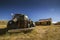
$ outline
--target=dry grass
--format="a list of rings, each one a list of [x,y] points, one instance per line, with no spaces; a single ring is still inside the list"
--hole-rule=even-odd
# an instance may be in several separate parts
[[[4,35],[0,36],[0,40],[48,40],[47,37],[46,33],[48,29],[47,29],[44,27],[41,28],[41,26],[36,26],[38,27],[34,27],[36,28],[32,31],[26,34],[25,34],[22,32],[15,34],[17,33],[10,34],[8,33]],[[47,28],[48,28],[48,27],[47,26]],[[44,30],[43,31],[43,29],[44,29]]]
[[[3,21],[5,20],[0,20],[0,28],[6,28],[8,21],[7,20]]]
[[[24,34],[23,32],[17,33],[13,33],[11,34],[7,33],[4,35],[0,35],[0,40],[60,40],[60,25],[52,25],[50,26],[36,26],[34,30],[28,33]],[[5,25],[6,26],[0,25],[1,28],[2,26],[5,27],[7,26]]]
[[[49,27],[49,30],[47,36],[48,34],[48,40],[60,40],[60,25],[56,25]]]

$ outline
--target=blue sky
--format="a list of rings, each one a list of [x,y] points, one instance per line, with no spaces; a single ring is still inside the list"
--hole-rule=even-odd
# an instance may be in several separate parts
[[[39,19],[52,18],[53,22],[55,22],[60,21],[60,0],[0,0],[0,20],[10,20],[11,18],[11,13],[20,13],[28,15],[29,17],[30,18],[34,21],[38,21]]]

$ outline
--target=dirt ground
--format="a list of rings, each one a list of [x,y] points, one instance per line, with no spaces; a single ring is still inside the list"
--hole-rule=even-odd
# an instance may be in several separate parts
[[[3,35],[0,35],[0,40],[60,40],[60,25],[53,25],[49,26],[37,26],[33,29],[35,30],[30,31],[32,32],[26,33],[24,34],[23,32],[15,33],[7,33]],[[0,25],[0,27],[1,27],[1,26]]]

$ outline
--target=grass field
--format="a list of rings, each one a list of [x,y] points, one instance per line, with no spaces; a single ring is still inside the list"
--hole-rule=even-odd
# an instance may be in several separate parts
[[[48,26],[37,26],[34,28],[35,29],[30,32],[25,34],[23,32],[15,33],[10,33],[12,34],[8,33],[4,34],[5,35],[0,35],[0,40],[60,40],[60,25],[52,25]],[[7,23],[6,21],[0,21],[0,28],[5,28]]]
[[[30,32],[25,34],[23,32],[17,33],[11,33],[13,34],[7,33],[3,35],[0,35],[0,40],[60,40],[60,25],[52,25],[50,26],[36,26],[33,31]],[[0,26],[1,27],[6,27],[6,24],[5,26],[1,25]]]

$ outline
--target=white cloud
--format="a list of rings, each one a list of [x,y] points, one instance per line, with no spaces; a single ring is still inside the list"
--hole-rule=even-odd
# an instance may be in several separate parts
[[[51,22],[54,23],[58,23],[55,21]]]

